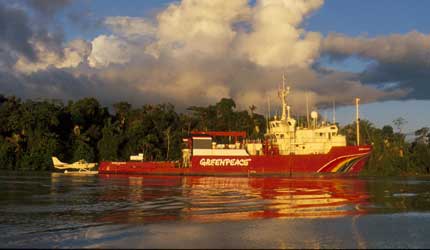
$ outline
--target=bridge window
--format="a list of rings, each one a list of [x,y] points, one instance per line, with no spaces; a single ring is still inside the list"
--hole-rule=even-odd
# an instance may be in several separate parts
[[[212,149],[212,138],[208,137],[193,137],[193,148],[196,149]]]

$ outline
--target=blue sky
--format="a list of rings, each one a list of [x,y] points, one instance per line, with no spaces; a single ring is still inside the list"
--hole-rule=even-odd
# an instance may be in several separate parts
[[[182,85],[184,91],[200,93],[207,96],[210,104],[225,93],[245,103],[259,98],[257,94],[271,89],[260,87],[268,80],[263,77],[269,72],[281,73],[269,67],[278,67],[276,59],[269,61],[264,55],[253,55],[237,65],[223,67],[226,62],[213,55],[206,61],[183,72],[179,70],[189,58],[194,59],[194,54],[185,56],[179,60],[170,62],[148,59],[143,51],[151,45],[157,48],[170,42],[197,47],[204,50],[195,40],[206,38],[197,34],[194,40],[174,29],[170,32],[179,34],[176,38],[169,37],[164,43],[144,44],[142,37],[132,38],[117,33],[104,22],[109,17],[137,17],[137,26],[152,19],[174,2],[179,5],[182,1],[162,0],[54,0],[58,5],[54,17],[50,19],[47,5],[32,6],[27,1],[29,13],[39,10],[42,14],[42,18],[28,14],[28,26],[38,32],[47,27],[54,33],[59,30],[64,37],[55,41],[47,36],[39,42],[48,41],[45,52],[40,52],[40,58],[56,58],[42,54],[48,51],[59,51],[75,40],[81,38],[84,42],[73,45],[82,49],[79,56],[84,58],[77,63],[72,63],[77,57],[62,62],[61,56],[52,61],[37,64],[19,60],[21,71],[4,77],[0,71],[0,92],[33,98],[39,97],[78,98],[92,94],[101,99],[104,105],[126,98],[134,104],[150,103],[162,100],[187,105],[190,97],[163,99],[162,94]],[[358,82],[354,88],[362,94],[361,98],[370,102],[361,106],[361,116],[380,127],[386,124],[392,125],[394,118],[403,117],[409,122],[404,127],[405,132],[411,132],[425,126],[430,126],[430,112],[426,108],[430,103],[430,84],[426,82],[430,77],[430,61],[427,65],[426,53],[430,54],[430,14],[430,1],[409,0],[405,1],[381,0],[328,0],[313,10],[305,13],[306,18],[295,28],[320,34],[322,43],[327,43],[327,37],[334,33],[347,42],[334,44],[329,47],[309,48],[309,58],[300,59],[297,65],[311,58],[320,66],[332,72],[328,75],[314,71],[312,67],[303,71],[304,77],[293,71],[292,78],[307,86],[303,79],[313,79],[318,82],[310,83],[309,88],[327,99],[330,87],[341,99],[353,101],[353,92],[338,92],[344,82]],[[343,124],[350,123],[354,116],[354,106],[338,107],[337,120]],[[20,87],[2,84],[3,79],[13,79],[31,81],[30,86],[42,85],[38,94],[24,83]],[[267,45],[261,44],[262,48],[270,49],[273,45],[282,53],[294,47],[285,47],[281,44],[272,44]],[[214,76],[213,72],[194,72],[195,68],[204,71],[215,62],[220,73]],[[241,47],[236,44],[222,49],[228,51],[227,57]],[[0,58],[0,65],[12,65],[18,62],[2,62],[18,54],[12,51],[11,57]],[[241,91],[248,87],[244,82],[254,80],[249,87],[250,91],[246,97],[241,96]],[[16,2],[9,0],[0,0],[0,4],[14,8]],[[165,79],[174,69],[178,70],[178,78]],[[47,34],[35,34],[23,38],[37,40]],[[260,49],[255,43],[246,53],[252,54]],[[400,83],[392,89],[384,89],[391,81]],[[192,19],[186,19],[184,25],[192,25],[186,29],[194,28]],[[189,90],[183,81],[196,81]],[[129,72],[138,72],[141,67],[141,75],[128,77]],[[176,56],[189,50],[167,52]],[[121,26],[119,32],[127,31],[130,27]],[[253,63],[255,73],[249,70],[249,63]],[[389,48],[387,54],[379,53],[385,47]],[[163,85],[168,87],[160,92],[156,89]],[[167,70],[159,77],[155,72]],[[218,78],[223,72],[230,77]],[[255,7],[255,0],[249,2],[249,6]],[[291,40],[283,43],[295,43],[299,41]],[[233,6],[233,0],[224,2]],[[180,15],[189,15],[189,12],[183,11]],[[396,55],[401,49],[407,52]],[[23,42],[22,46],[32,46]],[[219,44],[209,44],[215,48]],[[316,73],[316,78],[308,77]],[[393,39],[392,34],[400,37]],[[288,58],[290,53],[283,53]],[[154,25],[153,30],[160,28]],[[233,77],[236,73],[242,76]],[[88,78],[80,76],[88,74]],[[331,80],[339,82],[331,84]],[[300,58],[300,53],[294,56]],[[52,72],[52,67],[58,71]]]
[[[374,36],[387,35],[393,33],[404,33],[415,30],[425,33],[430,33],[430,17],[427,12],[430,8],[430,1],[412,0],[403,1],[389,0],[329,0],[317,11],[312,16],[308,21],[306,27],[311,30],[316,30],[326,34],[329,32],[336,32],[354,36],[366,34],[369,36]]]

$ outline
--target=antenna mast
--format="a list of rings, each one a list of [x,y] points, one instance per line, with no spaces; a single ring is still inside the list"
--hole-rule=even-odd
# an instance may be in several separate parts
[[[359,104],[360,98],[356,98],[355,100],[356,108],[356,132],[357,142],[357,146],[361,145],[360,144],[360,129],[359,131],[360,127],[359,124],[360,120],[359,115]]]
[[[309,129],[309,123],[310,125],[309,119],[310,121],[309,115],[309,111],[308,98],[308,94],[306,91],[305,95],[306,99],[306,112],[307,126]]]
[[[333,99],[333,124],[337,123],[336,122],[336,110],[335,103],[335,99]]]
[[[269,122],[271,113],[270,104],[270,97],[268,94],[267,98],[268,104],[268,109],[267,124],[267,132],[270,132]]]

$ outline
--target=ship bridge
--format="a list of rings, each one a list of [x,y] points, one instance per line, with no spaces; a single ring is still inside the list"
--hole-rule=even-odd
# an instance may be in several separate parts
[[[290,116],[290,107],[287,102],[287,97],[290,91],[289,87],[285,88],[285,77],[283,77],[283,81],[282,88],[279,92],[279,96],[281,100],[282,108],[282,115],[280,119],[275,116],[273,120],[269,122],[267,132],[265,136],[268,143],[272,148],[276,148],[280,155],[296,154],[300,155],[309,154],[324,154],[329,152],[332,147],[342,146],[346,146],[346,137],[338,134],[338,128],[336,124],[330,124],[326,122],[318,123],[318,115],[314,110],[311,114],[312,118],[312,124],[309,124],[305,127],[298,127],[295,119]]]
[[[246,132],[242,131],[236,132],[238,131],[221,132],[223,131],[193,131],[191,134],[191,141],[189,141],[189,148],[192,148],[192,155],[197,156],[247,156],[249,155],[245,149],[243,143],[238,139],[242,139],[246,138]],[[213,141],[213,137],[229,137],[233,139],[233,143],[225,144],[220,144]]]

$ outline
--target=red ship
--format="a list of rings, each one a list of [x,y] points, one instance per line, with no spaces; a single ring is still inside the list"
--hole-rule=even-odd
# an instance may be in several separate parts
[[[357,145],[348,146],[344,135],[338,134],[338,128],[336,123],[318,122],[318,112],[312,111],[305,127],[297,126],[295,119],[290,116],[290,108],[287,104],[287,97],[290,88],[285,88],[285,79],[279,93],[282,105],[282,115],[280,119],[276,116],[269,122],[264,140],[251,140],[246,138],[246,132],[198,131],[192,132],[189,138],[183,139],[182,160],[175,162],[167,162],[143,161],[143,155],[131,156],[130,161],[122,162],[100,162],[98,173],[105,174],[109,173],[128,174],[203,175],[242,175],[246,176],[263,175],[290,175],[329,173],[357,173],[362,170],[371,153],[372,149],[371,145],[359,145],[359,127],[357,126]],[[229,137],[231,143],[225,144],[216,143],[218,137]],[[358,124],[358,99],[356,100],[357,110],[357,124]]]

